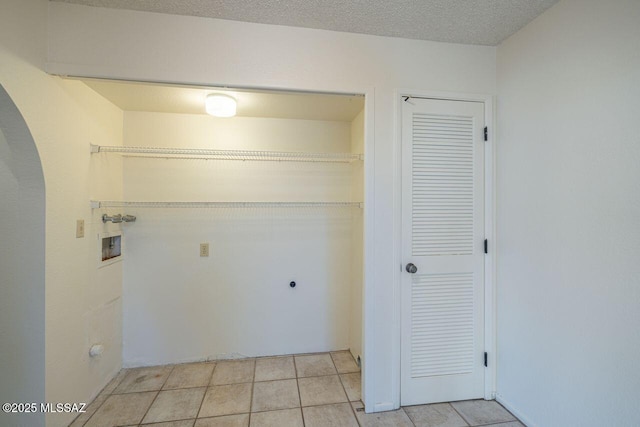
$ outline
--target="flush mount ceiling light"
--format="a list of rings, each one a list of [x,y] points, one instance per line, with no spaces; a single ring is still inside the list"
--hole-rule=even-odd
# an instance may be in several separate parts
[[[236,115],[236,108],[237,102],[233,97],[226,95],[214,93],[207,95],[205,102],[206,112],[211,115],[217,117],[232,117]]]

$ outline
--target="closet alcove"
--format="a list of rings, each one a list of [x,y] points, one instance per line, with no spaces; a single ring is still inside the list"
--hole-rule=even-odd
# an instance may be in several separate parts
[[[97,191],[90,197],[94,223],[100,223],[103,215],[134,215],[137,221],[118,224],[123,236],[122,278],[123,288],[123,365],[130,367],[233,358],[350,350],[357,360],[362,353],[364,96],[225,89],[97,80],[83,80],[91,88],[123,110],[123,139],[103,146],[86,143]],[[209,93],[224,93],[237,99],[237,116],[219,119],[205,113],[204,100]],[[121,190],[109,187],[121,183],[102,182],[105,169],[122,170]],[[208,256],[201,256],[202,245],[208,245]]]

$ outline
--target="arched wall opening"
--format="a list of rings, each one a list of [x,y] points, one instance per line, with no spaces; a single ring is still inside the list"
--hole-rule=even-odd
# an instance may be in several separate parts
[[[23,117],[4,88],[0,84],[0,233],[1,239],[0,252],[0,344],[3,350],[0,354],[0,402],[45,402],[45,185],[40,159],[32,136]],[[43,414],[8,414],[1,412],[0,425],[19,425],[42,426],[46,423]]]

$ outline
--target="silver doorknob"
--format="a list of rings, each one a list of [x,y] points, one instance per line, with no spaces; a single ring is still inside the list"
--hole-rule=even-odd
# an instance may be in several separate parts
[[[412,263],[408,263],[406,266],[406,271],[409,273],[413,274],[417,272],[417,267]]]

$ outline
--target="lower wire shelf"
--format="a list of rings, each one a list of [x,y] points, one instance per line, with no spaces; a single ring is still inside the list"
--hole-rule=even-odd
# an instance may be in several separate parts
[[[143,208],[319,208],[342,207],[352,207],[363,208],[363,202],[267,202],[257,201],[229,202],[217,201],[209,202],[197,201],[191,202],[187,201],[183,202],[170,202],[140,201],[90,201],[91,209],[132,207]]]

